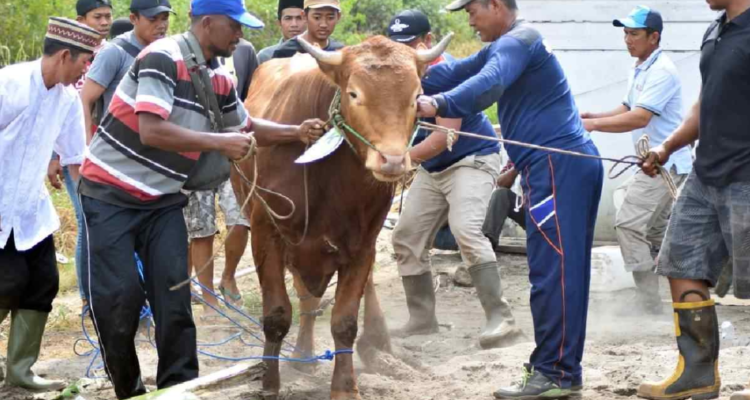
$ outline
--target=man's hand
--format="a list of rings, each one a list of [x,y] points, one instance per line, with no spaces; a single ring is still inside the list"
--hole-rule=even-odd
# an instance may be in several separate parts
[[[662,144],[651,149],[647,154],[646,159],[641,167],[642,171],[649,176],[654,177],[659,173],[658,165],[663,165],[669,160],[670,154],[667,150]]]
[[[518,175],[518,172],[513,168],[501,174],[496,182],[498,187],[511,188],[515,182]]]
[[[61,180],[65,178],[63,178],[63,171],[59,159],[54,159],[50,161],[48,167],[47,176],[51,185],[58,190],[62,189],[62,185]]]
[[[437,116],[437,109],[436,105],[434,98],[428,96],[420,95],[417,100],[417,116],[420,118],[431,118]]]
[[[246,156],[251,149],[253,141],[252,135],[233,132],[228,132],[218,136],[221,137],[220,152],[232,160],[239,160]]]
[[[297,134],[300,141],[306,144],[310,144],[315,142],[324,134],[325,130],[325,122],[319,119],[311,119],[303,122],[297,129]]]
[[[594,113],[588,112],[581,112],[580,115],[581,119],[590,119],[595,118],[595,117]]]
[[[595,126],[594,121],[593,119],[582,119],[584,128],[587,132],[592,132],[595,130]]]

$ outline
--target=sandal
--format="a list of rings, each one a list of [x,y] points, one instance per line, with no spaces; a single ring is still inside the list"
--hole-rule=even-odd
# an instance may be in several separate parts
[[[224,287],[220,285],[218,289],[226,301],[238,308],[242,306],[242,296],[240,293],[234,294],[230,291]]]

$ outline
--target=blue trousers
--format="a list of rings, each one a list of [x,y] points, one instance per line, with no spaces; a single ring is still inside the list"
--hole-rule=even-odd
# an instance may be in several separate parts
[[[594,231],[603,182],[602,161],[565,155],[550,154],[528,166],[522,173],[527,214],[527,248],[531,289],[531,309],[534,325],[536,347],[530,358],[530,363],[535,369],[554,381],[562,388],[582,385],[582,369],[581,364],[585,343],[591,267],[591,253],[594,237]],[[590,142],[572,150],[593,155],[599,154],[594,144]]]
[[[79,288],[79,292],[81,299],[87,299],[87,297],[84,290],[87,286],[84,274],[83,273],[83,257],[82,253],[83,231],[83,214],[78,196],[76,183],[72,179],[68,168],[67,166],[63,168],[64,183],[76,216],[77,228],[77,236],[75,252],[75,260],[76,272]]]

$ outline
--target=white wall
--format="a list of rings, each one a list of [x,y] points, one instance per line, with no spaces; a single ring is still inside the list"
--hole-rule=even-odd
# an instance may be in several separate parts
[[[661,12],[665,22],[662,46],[678,67],[682,80],[685,111],[695,102],[700,90],[701,80],[698,67],[700,43],[705,30],[717,15],[711,11],[703,0],[680,0],[676,1],[654,0],[649,1],[597,0],[518,0],[522,16],[540,30],[560,61],[565,71],[579,107],[583,111],[602,111],[614,108],[622,102],[627,88],[627,73],[634,61],[625,49],[622,29],[613,27],[612,20],[626,16],[636,5],[643,4]],[[597,240],[615,240],[613,191],[627,176],[615,180],[606,179],[597,226]],[[634,154],[633,143],[630,134],[619,134],[593,133],[593,137],[603,156],[619,158]],[[612,163],[604,162],[607,173]]]

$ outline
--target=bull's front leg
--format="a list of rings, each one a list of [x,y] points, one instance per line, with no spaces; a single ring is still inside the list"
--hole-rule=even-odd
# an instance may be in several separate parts
[[[314,330],[317,313],[321,302],[321,298],[314,297],[307,289],[299,275],[293,273],[295,289],[299,298],[300,322],[299,327],[299,331],[296,343],[296,347],[292,357],[300,359],[306,359],[314,357],[315,350],[314,345]],[[298,363],[294,362],[292,367],[303,372],[312,373],[317,366],[317,363]]]
[[[336,351],[352,349],[357,336],[358,324],[357,320],[360,302],[369,276],[370,263],[357,263],[360,265],[351,265],[338,270],[339,275],[331,323],[331,329]],[[353,354],[349,353],[336,354],[334,372],[331,385],[331,400],[360,400],[359,391],[354,373],[353,362]]]
[[[280,389],[279,358],[283,340],[289,331],[292,320],[292,309],[286,289],[284,277],[284,267],[282,255],[283,247],[268,235],[261,235],[253,234],[252,246],[254,258],[258,266],[257,271],[262,292],[263,304],[263,329],[265,338],[264,357],[270,357],[265,360],[267,368],[263,381],[264,399],[269,400],[277,400]]]

